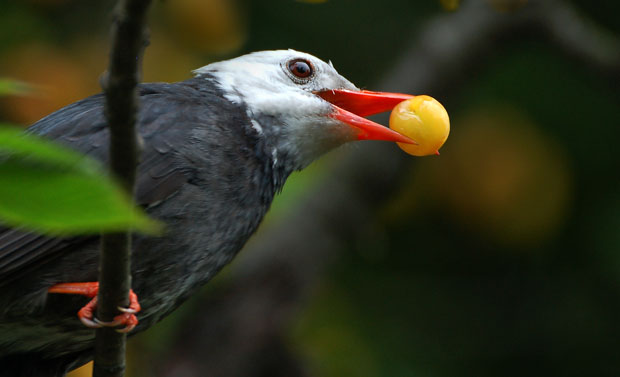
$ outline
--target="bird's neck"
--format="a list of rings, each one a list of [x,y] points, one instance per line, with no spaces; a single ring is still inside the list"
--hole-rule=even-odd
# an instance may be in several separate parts
[[[265,183],[263,187],[265,191],[263,195],[272,196],[281,191],[287,179],[293,171],[299,170],[306,166],[301,166],[294,156],[292,156],[288,150],[281,145],[275,135],[270,135],[270,129],[259,129],[256,125],[256,120],[252,119],[250,122],[251,126],[246,131],[249,135],[254,145],[256,153],[256,157],[262,167],[260,173]]]
[[[244,140],[248,140],[248,148],[253,149],[257,159],[262,167],[260,171],[264,183],[262,187],[265,196],[273,195],[282,189],[288,176],[294,171],[302,170],[319,156],[343,143],[341,138],[329,138],[330,133],[316,132],[311,128],[323,126],[317,122],[310,124],[302,124],[295,113],[289,114],[285,111],[281,111],[278,106],[270,106],[266,101],[250,100],[248,93],[239,93],[234,86],[223,85],[217,72],[201,73],[191,81],[196,82],[209,82],[208,88],[217,92],[220,97],[227,100],[228,104],[236,119],[244,119],[241,123]],[[322,135],[321,138],[311,137],[312,134]]]

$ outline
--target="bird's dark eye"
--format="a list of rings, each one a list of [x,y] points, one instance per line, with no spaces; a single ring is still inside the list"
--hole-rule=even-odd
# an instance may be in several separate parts
[[[311,76],[313,72],[312,64],[308,61],[303,59],[297,59],[291,60],[288,64],[288,68],[291,73],[295,76],[299,78],[303,79],[307,78]]]

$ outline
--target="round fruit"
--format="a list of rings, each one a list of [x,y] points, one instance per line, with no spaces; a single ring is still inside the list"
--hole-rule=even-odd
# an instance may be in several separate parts
[[[392,111],[389,122],[390,128],[399,133],[409,137],[418,143],[418,145],[411,144],[397,143],[402,150],[409,154],[417,156],[424,156],[434,154],[439,155],[439,149],[444,143],[448,137],[450,129],[449,118],[446,110],[439,102],[430,96],[420,95],[404,101],[398,104]]]

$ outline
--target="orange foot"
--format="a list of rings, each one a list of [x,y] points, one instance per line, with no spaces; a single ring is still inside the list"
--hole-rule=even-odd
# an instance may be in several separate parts
[[[86,326],[92,328],[99,328],[104,326],[109,327],[115,327],[123,325],[125,327],[115,330],[122,333],[130,332],[138,324],[138,320],[135,314],[141,310],[136,294],[130,289],[129,296],[130,303],[128,308],[117,307],[123,313],[115,317],[113,321],[107,322],[101,321],[94,317],[94,313],[97,303],[97,295],[99,287],[99,282],[80,282],[76,283],[62,283],[54,285],[48,289],[48,293],[77,294],[92,298],[92,300],[78,311],[78,316],[81,322]]]

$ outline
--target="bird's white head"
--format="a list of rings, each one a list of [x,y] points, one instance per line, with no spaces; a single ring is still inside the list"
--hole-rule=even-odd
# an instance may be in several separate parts
[[[269,146],[274,164],[287,164],[291,171],[301,169],[327,151],[349,141],[364,139],[386,140],[413,143],[410,139],[374,122],[367,120],[363,116],[389,110],[399,102],[413,96],[401,94],[362,91],[337,72],[331,63],[327,63],[309,54],[292,50],[258,51],[233,59],[210,64],[194,71],[197,76],[206,75],[213,77],[228,100],[245,107],[252,126]]]

